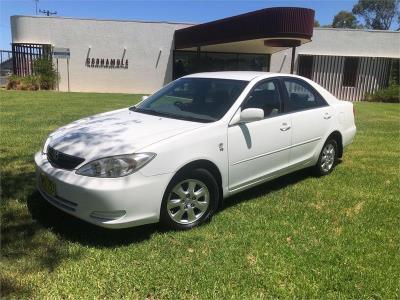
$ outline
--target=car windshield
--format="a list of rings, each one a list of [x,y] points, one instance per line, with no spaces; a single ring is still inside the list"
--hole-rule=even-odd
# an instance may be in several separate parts
[[[181,78],[169,84],[133,108],[132,109],[137,112],[197,122],[213,122],[223,117],[241,93],[248,82],[247,81],[207,78]]]

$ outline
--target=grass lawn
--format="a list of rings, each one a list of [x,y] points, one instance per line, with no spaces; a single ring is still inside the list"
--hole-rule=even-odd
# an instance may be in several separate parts
[[[323,178],[314,178],[307,169],[270,182],[228,199],[210,224],[185,232],[166,232],[153,225],[118,231],[100,229],[73,218],[48,205],[35,190],[33,156],[41,147],[45,138],[52,130],[73,120],[100,112],[127,106],[136,102],[141,97],[132,95],[37,92],[14,92],[0,91],[1,167],[1,275],[2,296],[13,298],[121,298],[178,299],[291,297],[304,298],[400,298],[400,203],[399,190],[400,135],[400,106],[396,104],[359,103],[355,106],[358,130],[354,143],[346,149],[343,161],[332,174]]]

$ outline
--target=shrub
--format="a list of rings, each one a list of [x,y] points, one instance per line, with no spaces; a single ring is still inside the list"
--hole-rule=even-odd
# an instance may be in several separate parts
[[[24,77],[16,75],[12,75],[8,78],[8,82],[6,87],[9,91],[10,89],[17,90],[27,90],[34,91],[39,89],[39,81],[37,76],[33,75],[31,75]]]
[[[58,73],[55,69],[53,65],[52,60],[47,58],[41,58],[34,61],[33,67],[34,75],[29,75],[24,77],[16,75],[11,75],[8,80],[6,89],[25,90],[30,90],[32,91],[40,89],[45,90],[54,89],[56,83],[58,79]]]
[[[41,58],[34,61],[34,74],[37,76],[40,89],[46,89],[44,90],[54,89],[56,83],[58,78],[58,74],[54,67],[54,66],[51,59],[45,58]]]
[[[379,90],[373,94],[369,94],[365,96],[365,101],[374,102],[396,103],[400,103],[400,85],[396,85],[394,84],[392,85],[391,85],[387,88]]]
[[[33,75],[29,75],[29,76],[24,77],[21,79],[21,83],[23,87],[24,86],[26,90],[35,91],[39,89],[39,81],[37,76]]]
[[[17,87],[21,82],[22,77],[16,75],[13,75],[9,76],[6,88],[8,90],[12,90],[17,88]]]

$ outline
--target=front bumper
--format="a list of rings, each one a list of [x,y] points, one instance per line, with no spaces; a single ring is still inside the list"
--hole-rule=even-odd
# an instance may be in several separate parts
[[[61,169],[54,168],[48,161],[45,155],[40,152],[35,154],[36,174],[38,185],[38,190],[47,201],[62,210],[76,217],[96,225],[108,228],[123,228],[158,222],[161,204],[164,192],[173,174],[165,174],[153,176],[144,176],[140,171],[128,176],[117,178],[97,178],[77,175],[74,170],[70,171]],[[43,189],[41,183],[41,176],[45,175],[55,186],[56,190],[56,195],[52,196]]]

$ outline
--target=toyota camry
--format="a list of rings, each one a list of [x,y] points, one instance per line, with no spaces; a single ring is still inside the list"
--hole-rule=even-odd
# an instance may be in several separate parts
[[[329,174],[343,154],[344,148],[352,142],[356,130],[352,103],[338,100],[326,90],[311,80],[299,76],[261,72],[212,72],[189,75],[173,81],[149,97],[144,97],[137,105],[81,119],[58,129],[49,135],[42,150],[35,155],[38,190],[47,201],[65,212],[91,223],[108,228],[120,228],[158,222],[173,229],[188,229],[210,220],[224,198],[275,178],[303,168],[313,168],[317,175],[322,176]]]

